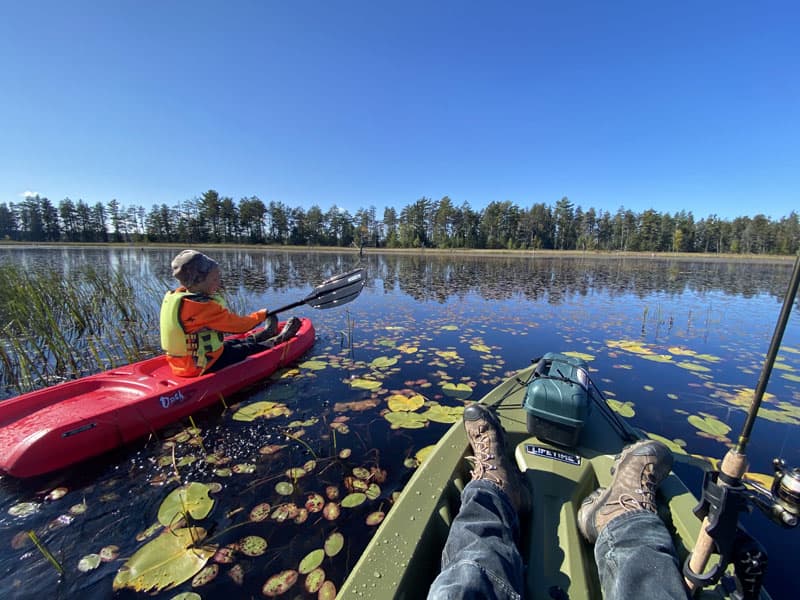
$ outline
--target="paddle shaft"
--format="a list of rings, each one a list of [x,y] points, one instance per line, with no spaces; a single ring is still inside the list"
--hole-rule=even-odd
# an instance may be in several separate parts
[[[350,272],[338,275],[328,279],[314,289],[310,295],[303,299],[269,311],[269,314],[276,314],[303,305],[308,305],[313,308],[324,309],[336,307],[354,300],[360,293],[365,283],[364,268],[358,268]]]
[[[720,477],[718,484],[722,486],[730,485],[726,480],[738,483],[747,470],[748,464],[745,452],[775,361],[800,282],[800,255],[798,255],[790,282],[763,367],[754,393],[754,397],[736,447],[729,450],[723,460],[720,471],[725,477]],[[709,517],[705,516],[688,565],[694,574],[702,574],[715,547],[714,539],[706,532],[710,524]],[[698,589],[697,585],[686,579],[687,588],[693,593]]]

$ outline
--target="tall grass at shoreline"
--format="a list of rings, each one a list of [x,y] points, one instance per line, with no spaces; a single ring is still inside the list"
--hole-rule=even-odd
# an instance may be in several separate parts
[[[0,365],[2,369],[0,397],[36,389],[152,356],[160,352],[158,336],[158,311],[165,287],[151,285],[151,289],[138,285],[136,290],[130,276],[115,270],[101,270],[91,266],[69,273],[68,278],[56,270],[30,272],[17,266],[1,265],[0,270]]]

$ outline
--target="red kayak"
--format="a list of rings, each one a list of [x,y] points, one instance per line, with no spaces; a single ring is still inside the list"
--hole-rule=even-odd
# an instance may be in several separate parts
[[[295,361],[312,346],[316,335],[310,319],[304,319],[296,337],[219,371],[192,378],[176,377],[162,356],[28,393],[0,402],[0,471],[21,478],[44,474],[101,454],[151,433],[270,375],[279,368]]]

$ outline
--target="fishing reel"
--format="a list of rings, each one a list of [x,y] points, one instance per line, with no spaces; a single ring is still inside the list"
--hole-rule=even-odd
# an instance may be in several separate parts
[[[800,519],[800,468],[789,469],[785,465],[785,461],[781,458],[774,458],[773,463],[775,475],[770,491],[757,484],[753,485],[757,492],[751,495],[751,499],[770,519],[784,527],[789,528],[796,527]]]

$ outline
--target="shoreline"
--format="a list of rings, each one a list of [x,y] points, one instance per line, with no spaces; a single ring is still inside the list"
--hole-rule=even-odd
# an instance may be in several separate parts
[[[437,256],[482,257],[552,258],[557,257],[612,259],[626,258],[649,259],[689,259],[758,262],[770,261],[785,262],[794,260],[796,255],[746,254],[626,251],[576,250],[544,250],[472,249],[411,248],[392,248],[319,246],[303,246],[256,244],[224,244],[202,243],[194,244],[160,243],[73,242],[59,242],[43,243],[8,241],[0,241],[0,248],[33,248],[38,249],[85,248],[154,249],[183,249],[189,247],[206,250],[221,249],[228,250],[235,249],[252,251],[279,252],[361,253],[365,255],[374,254],[424,255]]]

